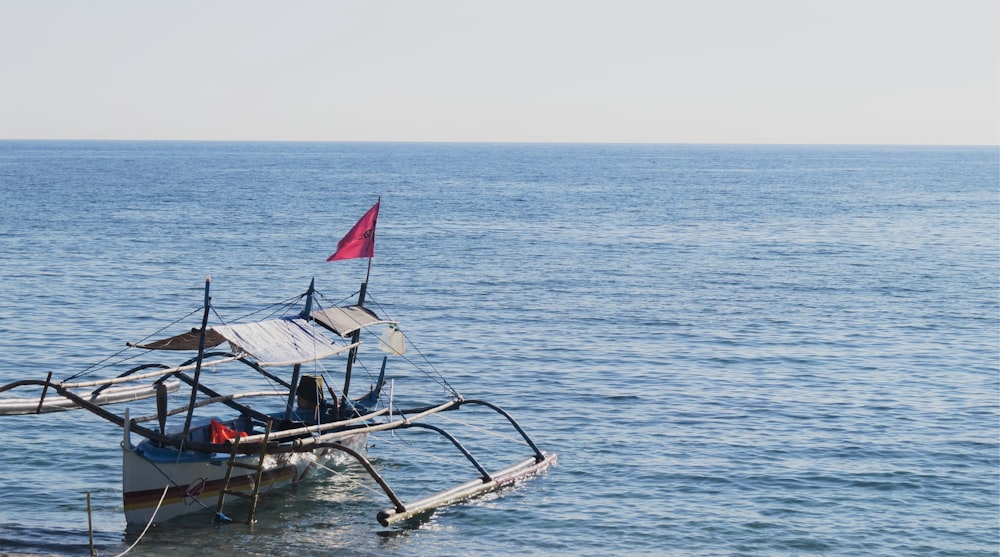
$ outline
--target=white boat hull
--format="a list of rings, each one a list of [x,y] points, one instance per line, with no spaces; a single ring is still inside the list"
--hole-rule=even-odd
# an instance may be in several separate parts
[[[130,524],[144,525],[152,521],[159,523],[181,515],[207,510],[216,511],[219,493],[223,489],[230,455],[226,453],[207,455],[195,453],[183,453],[178,460],[176,451],[157,448],[146,442],[131,447],[127,442],[123,444],[123,498],[126,521]],[[272,490],[300,482],[318,465],[340,465],[354,460],[345,453],[336,449],[322,448],[311,452],[274,454],[265,457],[259,492],[261,497]],[[234,466],[228,489],[248,493],[252,492],[256,471]],[[365,453],[368,433],[359,434],[340,439],[340,443],[360,453]],[[257,455],[238,456],[237,461],[256,466],[259,460]]]

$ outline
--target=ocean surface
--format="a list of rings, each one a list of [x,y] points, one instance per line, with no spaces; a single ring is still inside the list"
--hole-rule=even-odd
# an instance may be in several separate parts
[[[364,278],[366,260],[325,262],[347,229],[382,197],[370,286],[450,383],[468,398],[488,398],[510,411],[544,451],[558,453],[558,464],[540,477],[397,527],[381,528],[374,516],[388,501],[363,474],[348,467],[263,499],[255,525],[213,525],[209,512],[158,525],[144,535],[130,555],[374,555],[996,556],[1000,550],[1000,166],[997,147],[419,144],[2,141],[0,145],[0,381],[71,377],[200,305],[205,275],[212,276],[213,301],[225,309],[258,307],[302,293],[314,276],[321,291],[349,296]],[[87,490],[92,493],[94,542],[101,556],[120,554],[142,533],[125,525],[121,499],[120,430],[87,412],[0,417],[0,553],[88,555]],[[467,481],[471,472],[393,450],[400,439],[384,435],[369,453],[381,469]]]

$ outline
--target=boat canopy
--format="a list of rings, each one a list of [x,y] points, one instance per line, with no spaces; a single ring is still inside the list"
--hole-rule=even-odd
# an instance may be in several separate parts
[[[295,317],[219,326],[214,327],[214,331],[225,338],[236,350],[244,352],[254,357],[261,366],[275,366],[290,365],[323,359],[332,356],[349,349],[351,345],[337,343],[323,335],[319,330],[304,319]]]
[[[289,317],[262,321],[216,326],[206,332],[205,348],[211,348],[228,341],[235,352],[241,352],[251,355],[261,366],[277,366],[308,362],[333,356],[349,349],[351,345],[338,343],[323,334],[321,330],[301,317]],[[145,344],[129,343],[130,346],[153,350],[198,350],[200,329],[192,329],[191,331]]]
[[[385,324],[396,324],[396,322],[381,319],[377,314],[367,308],[357,305],[352,306],[334,307],[310,313],[311,317],[335,333],[343,337],[349,337],[354,331],[374,325]]]
[[[143,344],[128,342],[128,346],[151,350],[172,350],[183,351],[198,350],[199,346],[200,333],[200,329],[193,328],[190,331],[167,338]],[[210,328],[206,334],[205,348],[211,348],[217,346],[227,339]]]
[[[286,317],[271,320],[216,326],[205,333],[205,348],[213,348],[228,340],[234,351],[248,353],[263,366],[291,365],[326,358],[347,350],[351,346],[338,343],[326,336],[314,325],[302,317]],[[384,320],[372,311],[362,306],[333,307],[313,312],[309,316],[327,329],[340,336],[346,338],[359,329],[382,324],[396,324],[395,321]],[[198,351],[201,329],[192,329],[187,332],[167,338],[143,344],[129,343],[130,346],[152,350]]]

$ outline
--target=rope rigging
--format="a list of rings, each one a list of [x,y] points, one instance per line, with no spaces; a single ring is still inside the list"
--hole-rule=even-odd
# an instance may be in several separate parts
[[[463,397],[445,378],[442,374],[404,331],[398,329],[403,335],[407,343],[420,357],[425,366],[430,369],[433,373],[427,371],[424,366],[403,354],[398,356],[433,381],[441,386],[453,396],[459,398]],[[381,315],[390,320],[394,320],[389,315],[387,311],[375,298],[369,289],[366,297],[367,301],[371,302],[379,311]],[[334,306],[342,305],[352,297],[348,296],[338,302],[330,304]],[[316,293],[320,298],[329,303],[329,300],[321,293],[317,291]],[[370,330],[366,326],[365,331],[373,335],[377,333]]]
[[[116,360],[110,364],[108,362],[120,356],[131,347],[127,346],[117,352],[108,356],[103,359],[64,379],[62,382],[67,382],[92,371],[96,371],[137,358],[139,354],[120,360]],[[203,308],[198,308],[185,315],[143,338],[135,344],[141,344],[153,337],[158,336],[168,329],[189,318],[193,315],[203,310]]]

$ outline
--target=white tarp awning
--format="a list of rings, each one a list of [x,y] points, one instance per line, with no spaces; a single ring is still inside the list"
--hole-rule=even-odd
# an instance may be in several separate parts
[[[347,337],[356,330],[379,324],[393,324],[397,322],[384,320],[370,310],[362,306],[355,305],[343,307],[335,307],[313,312],[309,316],[343,337]]]
[[[215,326],[214,331],[225,337],[236,350],[246,352],[255,358],[261,366],[280,366],[297,364],[327,358],[349,349],[352,345],[338,344],[325,336],[314,326],[302,318],[289,318],[220,326]]]

